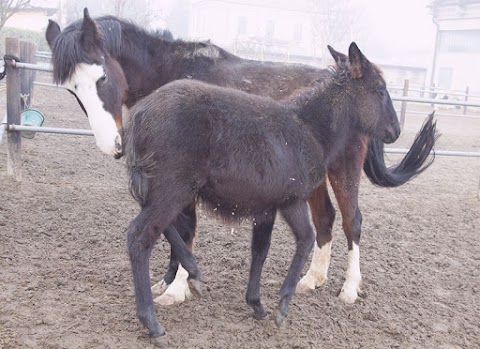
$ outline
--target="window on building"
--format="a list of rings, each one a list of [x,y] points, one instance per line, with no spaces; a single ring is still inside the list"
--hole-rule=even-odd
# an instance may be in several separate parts
[[[268,20],[266,26],[266,38],[270,40],[274,39],[275,31],[275,22],[272,20]]]
[[[238,27],[238,34],[246,34],[247,30],[247,18],[245,16],[241,16],[240,18],[239,16]]]
[[[438,87],[442,89],[447,89],[447,90],[451,89],[452,85],[453,69],[450,67],[441,67],[439,68],[438,77]]]
[[[296,23],[294,28],[294,32],[293,39],[295,43],[301,43],[302,41],[303,27],[302,23]]]
[[[480,52],[480,30],[459,30],[455,31],[440,31],[439,48],[440,52],[450,52],[469,53]]]

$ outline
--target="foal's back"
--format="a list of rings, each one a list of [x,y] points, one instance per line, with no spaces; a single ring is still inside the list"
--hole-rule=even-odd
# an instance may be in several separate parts
[[[160,187],[162,191],[183,191],[186,185],[189,191],[198,195],[215,209],[239,216],[250,215],[284,205],[291,200],[304,199],[325,175],[322,150],[305,124],[301,122],[292,111],[271,99],[252,95],[231,89],[222,88],[191,80],[179,80],[171,83],[157,90],[131,109],[132,119],[126,135],[126,154],[129,167],[144,168],[150,178],[150,188]]]

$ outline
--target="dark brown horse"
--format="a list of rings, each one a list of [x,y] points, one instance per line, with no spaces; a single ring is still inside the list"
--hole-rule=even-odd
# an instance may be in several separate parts
[[[308,87],[316,86],[329,71],[303,65],[262,62],[243,59],[207,42],[187,42],[172,39],[169,33],[149,33],[132,24],[113,17],[104,17],[93,21],[85,10],[84,19],[73,23],[62,31],[55,22],[50,21],[45,35],[52,50],[55,82],[67,85],[77,98],[87,114],[98,145],[103,151],[117,157],[121,156],[122,123],[121,114],[123,104],[130,107],[159,87],[176,79],[189,78],[237,89],[253,94],[267,96],[280,100]],[[395,187],[403,184],[426,169],[433,159],[428,157],[435,141],[435,126],[430,118],[416,139],[410,151],[398,165],[387,168],[383,160],[383,142],[381,138],[361,134],[350,140],[348,147],[336,155],[336,159],[329,164],[328,177],[340,209],[349,252],[346,279],[339,296],[346,302],[354,302],[359,290],[361,278],[359,263],[359,244],[362,218],[358,205],[358,191],[362,168],[373,183],[385,187]],[[325,283],[330,259],[330,252],[335,211],[327,190],[327,182],[323,181],[315,190],[308,201],[317,233],[317,242],[309,271],[299,284],[301,290],[313,289]],[[175,225],[188,244],[192,248],[196,222],[195,207],[193,201]],[[173,282],[179,261],[172,255],[170,267],[161,285],[165,286]],[[174,290],[175,299],[182,299],[188,291],[185,283]],[[346,56],[333,50],[334,61],[345,62]],[[390,143],[394,139],[383,139]]]
[[[267,314],[260,299],[260,276],[270,244],[272,231],[277,211],[281,213],[295,236],[296,248],[291,265],[280,291],[280,300],[274,321],[279,327],[283,322],[304,266],[315,240],[308,213],[308,201],[314,191],[324,182],[327,170],[339,154],[350,148],[350,142],[362,136],[379,138],[389,142],[396,140],[400,133],[400,126],[381,73],[360,51],[353,42],[349,49],[348,61],[339,60],[336,69],[323,76],[315,87],[307,89],[282,103],[266,98],[193,80],[180,80],[168,84],[138,102],[131,110],[131,121],[125,132],[124,147],[132,194],[141,206],[140,212],[130,225],[128,231],[128,245],[134,280],[138,316],[153,338],[165,335],[156,317],[149,280],[149,257],[158,237],[164,233],[178,259],[186,269],[192,282],[201,283],[201,275],[192,254],[175,229],[175,224],[185,207],[198,200],[212,212],[227,220],[251,218],[253,222],[252,253],[250,273],[246,296],[247,303],[253,308],[255,318],[263,318]]]

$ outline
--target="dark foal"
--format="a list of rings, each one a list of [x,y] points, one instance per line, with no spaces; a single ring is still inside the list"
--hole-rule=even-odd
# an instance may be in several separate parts
[[[246,298],[256,318],[264,317],[266,312],[260,300],[260,275],[269,248],[276,212],[280,211],[295,236],[296,248],[290,268],[280,291],[280,301],[274,321],[280,326],[284,319],[304,266],[315,240],[308,213],[308,201],[312,194],[324,181],[327,169],[340,153],[344,152],[359,135],[374,137],[390,142],[400,135],[400,126],[384,81],[378,68],[369,62],[353,42],[349,49],[348,61],[339,60],[336,69],[322,79],[315,88],[307,89],[283,103],[231,89],[223,88],[192,80],[175,81],[159,89],[135,105],[131,110],[131,124],[126,128],[124,148],[132,195],[140,203],[141,211],[128,228],[128,244],[134,279],[138,317],[153,337],[163,336],[164,332],[156,317],[149,281],[149,257],[156,240],[164,232],[177,258],[198,286],[201,277],[192,254],[175,229],[173,224],[185,208],[198,199],[207,208],[226,219],[252,218],[253,227],[251,268]]]
[[[170,33],[149,33],[131,23],[109,16],[93,20],[85,9],[84,18],[71,24],[62,31],[56,22],[50,21],[45,35],[52,50],[55,81],[66,85],[76,96],[88,116],[97,144],[103,151],[116,157],[121,156],[122,120],[122,105],[130,107],[159,87],[177,79],[190,78],[237,89],[253,94],[268,96],[278,100],[288,97],[302,89],[314,86],[328,74],[328,69],[320,69],[303,65],[253,61],[240,58],[208,42],[188,42],[172,39]],[[349,252],[346,279],[339,296],[346,302],[355,302],[360,284],[359,243],[361,231],[361,215],[358,205],[358,193],[362,167],[372,183],[385,187],[394,187],[404,184],[427,168],[433,159],[429,154],[435,142],[435,128],[430,119],[416,139],[410,151],[398,166],[387,167],[383,160],[383,138],[373,138],[364,134],[356,135],[345,148],[328,167],[328,178],[338,203]],[[317,241],[309,271],[299,284],[300,290],[309,290],[319,286],[326,280],[330,257],[330,250],[335,212],[325,181],[310,195],[309,204],[317,235]],[[189,246],[193,246],[196,225],[195,202],[191,202],[175,226]],[[189,290],[185,282],[187,273],[183,271],[184,279],[177,277],[174,283],[157,302],[164,304],[182,301]],[[167,285],[173,282],[179,263],[173,254],[169,269],[162,282],[153,287],[160,294]],[[333,57],[337,61],[345,61],[346,56],[336,52]]]

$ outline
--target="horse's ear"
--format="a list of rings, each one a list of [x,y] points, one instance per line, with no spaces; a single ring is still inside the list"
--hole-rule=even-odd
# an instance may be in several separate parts
[[[367,71],[370,66],[370,62],[368,60],[359,49],[355,42],[352,42],[349,48],[349,54],[350,72],[352,77],[358,79],[363,77]]]
[[[86,51],[93,51],[96,47],[100,46],[102,42],[99,30],[96,24],[90,16],[87,7],[84,10],[84,17],[81,29],[81,35],[80,39],[83,47]]]
[[[329,45],[327,45],[327,47],[330,53],[334,59],[338,66],[340,66],[344,65],[348,61],[348,57],[344,54],[339,52],[334,49]]]
[[[46,30],[45,37],[50,49],[53,49],[53,46],[56,39],[60,34],[61,30],[59,26],[55,21],[49,19],[49,23]]]

